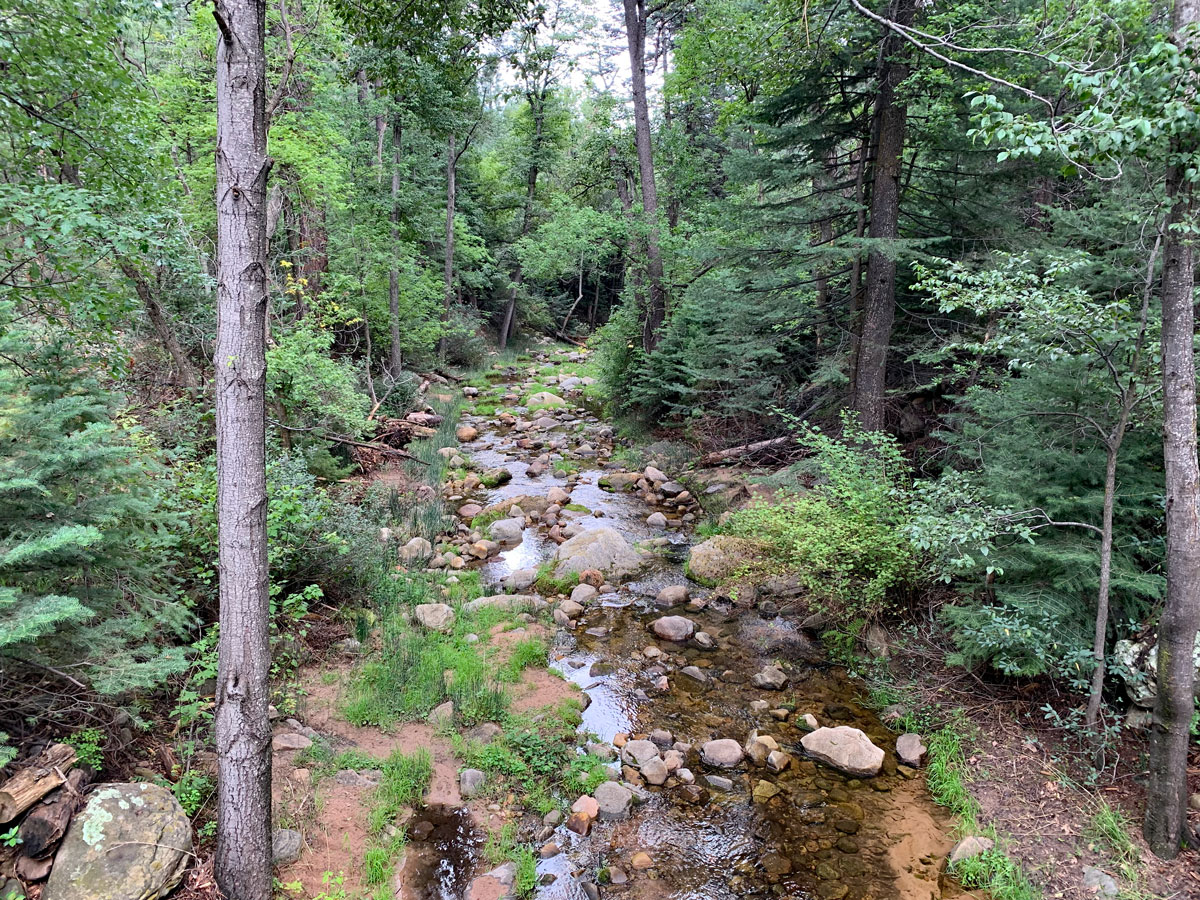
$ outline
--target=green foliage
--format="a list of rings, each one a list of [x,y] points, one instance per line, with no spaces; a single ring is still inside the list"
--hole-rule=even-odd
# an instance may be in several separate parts
[[[373,834],[379,834],[387,824],[393,824],[402,809],[418,804],[423,797],[432,777],[432,758],[428,750],[420,749],[409,756],[399,751],[394,751],[382,765],[383,778],[372,794],[371,807],[368,818],[369,828]]]
[[[332,331],[321,329],[307,319],[300,326],[279,337],[267,352],[268,392],[283,427],[299,429],[301,433],[316,430],[318,438],[324,434],[339,435],[357,438],[362,432],[370,405],[369,398],[359,389],[356,376],[350,365],[331,358],[330,353],[334,338]]]
[[[81,765],[87,766],[99,773],[104,767],[103,749],[104,735],[100,729],[87,727],[63,739],[62,743],[72,746],[76,752],[76,761]]]
[[[204,808],[215,793],[216,787],[214,780],[208,776],[193,770],[186,770],[172,787],[172,791],[180,803],[185,813],[190,818],[195,818]]]

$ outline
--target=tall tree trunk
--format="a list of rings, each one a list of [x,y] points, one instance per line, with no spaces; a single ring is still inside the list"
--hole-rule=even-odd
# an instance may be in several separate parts
[[[906,43],[890,29],[885,29],[875,110],[875,150],[872,171],[869,236],[874,242],[868,256],[865,303],[862,318],[861,340],[858,350],[853,405],[865,430],[880,430],[883,426],[888,351],[895,313],[895,286],[896,264],[894,247],[884,246],[898,238],[900,178],[907,108],[896,96],[896,90],[909,74]],[[890,0],[888,17],[902,26],[912,25],[918,0]]]
[[[545,103],[547,98],[548,89],[540,87],[535,91],[530,91],[527,97],[533,116],[535,125],[532,143],[520,237],[527,235],[532,228],[532,216],[538,178],[540,173],[540,158],[544,136]],[[499,350],[505,350],[515,328],[516,304],[520,287],[523,282],[523,272],[518,262],[512,282],[510,295],[498,337]]]
[[[861,343],[862,283],[862,260],[861,251],[857,251],[852,262],[848,291],[849,295],[848,314],[850,348],[848,369],[850,398],[855,397],[857,389],[856,383],[859,348]],[[866,164],[869,151],[869,137],[864,137],[860,142],[855,163],[855,180],[853,195],[856,210],[855,223],[855,237],[860,244],[866,233],[866,197],[865,176]]]
[[[454,251],[454,220],[456,204],[456,167],[457,157],[455,148],[456,142],[455,136],[452,132],[448,137],[447,148],[446,179],[446,211],[444,265],[444,295],[442,315],[443,334],[438,343],[439,360],[444,361],[446,345],[445,329],[448,325],[451,305],[455,295],[453,271]]]
[[[1162,347],[1167,593],[1158,631],[1157,696],[1150,736],[1149,780],[1143,833],[1152,851],[1160,857],[1174,858],[1187,835],[1187,765],[1190,723],[1195,708],[1193,651],[1200,618],[1200,475],[1197,456],[1196,374],[1194,352],[1194,308],[1193,189],[1181,165],[1171,164],[1166,173],[1166,189],[1171,206],[1165,232],[1162,296]],[[1176,0],[1173,18],[1174,39],[1182,45],[1194,25],[1200,22],[1200,0]],[[1195,151],[1195,146],[1175,146],[1174,158],[1186,157]]]
[[[399,293],[399,276],[398,267],[394,260],[399,256],[399,208],[400,170],[402,151],[402,126],[398,110],[393,116],[392,129],[392,169],[390,223],[390,234],[393,256],[393,264],[389,270],[389,306],[390,346],[389,369],[393,378],[398,377],[402,369],[402,357],[400,326]]]
[[[216,170],[218,269],[218,333],[215,353],[220,629],[215,725],[218,762],[216,879],[225,896],[239,900],[269,900],[272,894],[271,847],[271,765],[268,709],[270,669],[265,451],[266,186],[270,163],[266,153],[265,6],[263,0],[215,0],[214,11],[219,27],[216,67],[217,129]]]
[[[663,286],[663,267],[658,238],[658,203],[653,161],[645,66],[646,8],[644,0],[623,0],[625,21],[631,68],[632,96],[634,111],[635,135],[645,232],[645,268],[648,291],[646,307],[643,313],[643,347],[648,353],[655,348],[666,313],[666,299]]]

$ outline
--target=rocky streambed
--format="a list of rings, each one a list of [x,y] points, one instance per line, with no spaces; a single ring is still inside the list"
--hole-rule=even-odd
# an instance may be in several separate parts
[[[614,430],[578,404],[582,379],[568,370],[581,354],[546,353],[532,366],[495,373],[504,400],[494,414],[463,416],[457,448],[446,448],[452,466],[470,470],[446,490],[464,525],[457,549],[433,558],[433,566],[477,565],[494,592],[515,592],[551,601],[558,628],[550,665],[584,692],[587,751],[609,761],[613,779],[574,803],[569,817],[548,816],[540,832],[538,898],[654,897],[708,900],[742,897],[941,899],[961,893],[942,873],[952,845],[949,820],[926,794],[919,737],[901,743],[859,699],[861,691],[792,621],[778,616],[770,585],[735,596],[705,588],[686,576],[738,565],[737,541],[719,538],[694,549],[691,527],[704,514],[689,488],[655,465],[630,473],[614,462]],[[504,896],[513,873],[503,869],[474,877],[464,893],[473,900]],[[716,484],[698,490],[731,492],[729,484]]]

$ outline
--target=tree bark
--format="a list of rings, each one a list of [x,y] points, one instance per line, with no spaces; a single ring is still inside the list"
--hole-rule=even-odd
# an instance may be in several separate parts
[[[1187,839],[1187,766],[1190,722],[1195,708],[1193,651],[1200,618],[1200,471],[1197,459],[1196,374],[1194,352],[1194,259],[1193,188],[1181,165],[1172,163],[1166,173],[1167,196],[1171,205],[1165,233],[1162,291],[1162,349],[1167,593],[1158,631],[1157,696],[1150,736],[1149,780],[1143,833],[1151,850],[1160,857],[1173,858]],[[1176,42],[1184,43],[1189,27],[1200,21],[1200,0],[1176,0],[1172,24]],[[1196,148],[1173,146],[1172,158],[1188,157]]]
[[[394,254],[398,256],[399,250],[399,204],[401,149],[402,145],[402,126],[398,111],[393,115],[392,128],[392,164],[390,227],[390,237]],[[401,344],[399,298],[399,277],[398,268],[394,263],[389,269],[389,308],[390,346],[389,369],[393,378],[398,377],[402,369],[403,358]]]
[[[451,305],[455,295],[453,271],[454,251],[454,220],[456,205],[456,139],[453,131],[448,137],[446,171],[446,211],[444,265],[444,294],[442,315],[443,335],[439,340],[438,349],[439,360],[444,362],[446,345],[445,330],[449,322]]]
[[[526,196],[523,209],[522,225],[519,236],[523,237],[528,234],[532,226],[532,216],[538,178],[540,173],[540,157],[544,134],[545,104],[549,88],[539,85],[538,89],[527,92],[527,99],[530,104],[535,126],[531,148],[530,163],[527,175]],[[505,350],[515,326],[516,304],[520,286],[523,282],[523,272],[518,262],[512,282],[512,286],[498,338],[499,350]]]
[[[76,761],[76,751],[67,744],[53,744],[38,757],[18,771],[0,786],[0,825],[16,818],[64,782],[66,773]]]
[[[865,430],[880,430],[883,426],[888,351],[895,313],[895,248],[884,245],[898,238],[900,179],[907,111],[906,104],[897,98],[897,89],[908,76],[907,43],[887,28],[883,40],[875,112],[875,150],[872,171],[869,236],[874,242],[868,256],[865,305],[863,311],[861,337],[857,358],[853,405]],[[918,0],[890,0],[888,18],[903,26],[911,25],[915,17]]]
[[[72,769],[67,775],[66,782],[40,805],[31,810],[21,823],[19,833],[22,855],[34,858],[42,858],[51,854],[63,836],[76,810],[82,806],[82,791],[95,777],[95,773],[90,767],[83,766]]]
[[[270,900],[272,892],[270,817],[271,811],[271,765],[268,711],[270,669],[265,452],[266,184],[271,163],[266,152],[265,5],[263,0],[215,0],[214,12],[219,28],[216,68],[217,128],[216,162],[218,327],[215,357],[220,629],[215,728],[218,761],[216,879],[224,895],[239,900]]]
[[[666,300],[663,284],[663,265],[660,251],[657,219],[658,207],[646,86],[645,47],[647,10],[644,0],[623,0],[625,22],[631,69],[632,97],[634,110],[635,144],[637,152],[645,234],[645,269],[648,292],[646,305],[643,311],[643,348],[648,352],[652,352],[658,342],[660,330],[666,316]]]

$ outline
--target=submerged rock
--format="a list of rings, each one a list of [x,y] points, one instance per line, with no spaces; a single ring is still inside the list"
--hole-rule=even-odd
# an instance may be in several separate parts
[[[657,619],[650,625],[654,634],[660,638],[674,642],[685,642],[695,633],[695,624],[692,620],[682,616],[668,616]]]
[[[588,570],[596,570],[609,580],[620,581],[633,575],[643,567],[643,559],[626,539],[613,528],[603,527],[584,531],[560,545],[556,553],[554,575],[557,579]]]

